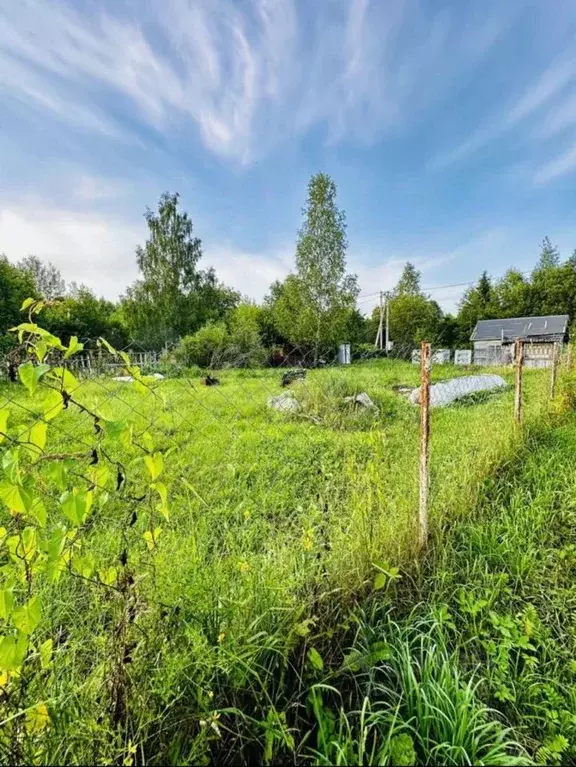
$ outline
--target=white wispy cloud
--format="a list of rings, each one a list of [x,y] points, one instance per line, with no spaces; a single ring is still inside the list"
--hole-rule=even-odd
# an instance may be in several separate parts
[[[333,143],[349,137],[370,142],[387,129],[404,123],[434,100],[442,88],[440,74],[447,72],[453,63],[447,51],[455,52],[463,72],[473,58],[484,55],[497,39],[502,23],[491,18],[472,31],[456,23],[448,11],[433,11],[421,0],[392,0],[386,4],[371,0],[344,0],[314,4],[300,0],[252,0],[241,5],[233,0],[143,0],[134,7],[105,1],[96,5],[78,5],[69,0],[0,0],[0,91],[45,111],[75,127],[114,137],[128,130],[124,118],[133,111],[142,124],[163,132],[184,127],[191,120],[208,150],[246,164],[284,139],[321,123]],[[470,45],[460,44],[463,31]]]
[[[543,139],[550,139],[576,126],[576,100],[573,93],[576,83],[576,58],[573,54],[573,44],[572,39],[567,51],[552,58],[541,72],[532,79],[519,95],[507,96],[508,104],[483,124],[475,128],[467,138],[449,151],[437,154],[429,160],[427,167],[432,170],[446,169],[464,160],[489,145],[494,145],[505,137],[517,136],[519,141],[528,143],[530,149],[536,148],[539,154],[543,151],[553,152],[553,158],[540,163],[532,175],[534,184],[544,184],[572,171],[576,166],[574,151],[541,146]]]
[[[544,163],[538,167],[533,177],[533,181],[537,185],[548,183],[575,170],[576,168],[576,142],[568,150],[549,161]]]

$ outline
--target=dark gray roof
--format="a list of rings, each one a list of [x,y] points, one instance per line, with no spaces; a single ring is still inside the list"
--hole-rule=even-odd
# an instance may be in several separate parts
[[[569,319],[568,315],[549,315],[551,316],[484,320],[478,322],[471,336],[471,341],[510,340],[520,339],[557,340],[562,340],[566,333]]]

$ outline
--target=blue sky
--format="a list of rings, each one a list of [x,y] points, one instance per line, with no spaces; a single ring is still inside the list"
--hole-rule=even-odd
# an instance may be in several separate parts
[[[340,205],[347,211],[350,267],[357,272],[364,295],[392,286],[407,258],[419,265],[426,287],[474,280],[484,268],[499,276],[509,266],[530,270],[537,256],[539,242],[547,233],[567,257],[576,246],[576,223],[573,218],[576,184],[576,3],[563,0],[481,0],[133,0],[0,0],[0,248],[14,261],[30,252],[58,263],[66,278],[84,282],[108,297],[116,297],[136,276],[134,249],[147,235],[142,213],[164,190],[179,191],[204,245],[205,263],[215,265],[222,279],[260,300],[272,280],[283,277],[293,265],[295,238],[309,175],[320,170],[330,173],[338,183]],[[453,308],[462,289],[448,288],[432,293],[447,309]]]

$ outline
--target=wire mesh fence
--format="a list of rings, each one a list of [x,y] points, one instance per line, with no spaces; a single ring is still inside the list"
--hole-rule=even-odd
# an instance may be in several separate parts
[[[193,667],[196,685],[206,693],[198,705],[197,721],[209,721],[217,705],[207,697],[214,673],[241,673],[234,652],[260,652],[255,632],[293,631],[322,600],[334,600],[378,585],[393,563],[405,562],[428,543],[428,535],[478,488],[482,476],[514,445],[522,419],[535,418],[556,394],[559,366],[572,364],[562,347],[554,346],[551,368],[529,367],[535,351],[520,341],[490,369],[474,364],[472,354],[430,346],[396,348],[393,355],[374,351],[357,354],[354,348],[279,348],[261,358],[250,348],[210,348],[203,366],[133,347],[118,351],[102,340],[60,341],[32,321],[22,326],[17,343],[1,362],[0,399],[0,560],[3,578],[0,617],[0,689],[0,705],[11,722],[0,744],[13,757],[26,758],[25,739],[49,725],[46,700],[55,712],[72,695],[83,715],[105,707],[112,729],[128,728],[134,717],[159,704],[135,693],[142,679],[159,686],[169,653],[184,653],[187,662],[173,672],[185,686]],[[200,660],[197,647],[214,648],[210,661]],[[28,730],[23,710],[37,713]],[[110,746],[116,757],[126,746]],[[70,668],[84,669],[79,679]],[[46,667],[38,672],[43,651]]]

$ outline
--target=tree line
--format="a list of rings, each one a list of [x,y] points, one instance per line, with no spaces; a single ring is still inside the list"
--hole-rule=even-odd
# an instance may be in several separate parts
[[[116,302],[97,297],[86,285],[67,284],[57,267],[32,255],[13,265],[5,255],[0,255],[0,354],[7,352],[15,341],[7,330],[21,320],[20,308],[24,299],[30,296],[48,300],[42,324],[66,343],[73,334],[85,341],[103,336],[119,349],[133,343],[147,350],[161,350],[179,364],[217,367],[228,364],[254,366],[287,358],[316,362],[334,354],[340,342],[350,342],[356,354],[373,354],[380,317],[379,307],[367,318],[357,308],[359,289],[356,276],[347,272],[346,216],[336,203],[337,186],[328,175],[320,173],[311,177],[301,225],[297,238],[294,269],[283,281],[273,283],[264,301],[258,305],[218,279],[213,268],[202,266],[202,242],[195,234],[190,214],[180,209],[179,194],[163,193],[156,209],[145,212],[149,238],[135,250],[139,277]],[[477,320],[503,317],[569,314],[572,318],[576,309],[576,251],[565,262],[546,236],[535,269],[529,275],[511,268],[500,279],[492,279],[486,271],[464,294],[455,314],[446,313],[421,287],[421,273],[408,261],[395,288],[389,293],[389,336],[394,344],[393,354],[405,354],[423,339],[446,347],[467,346]]]

